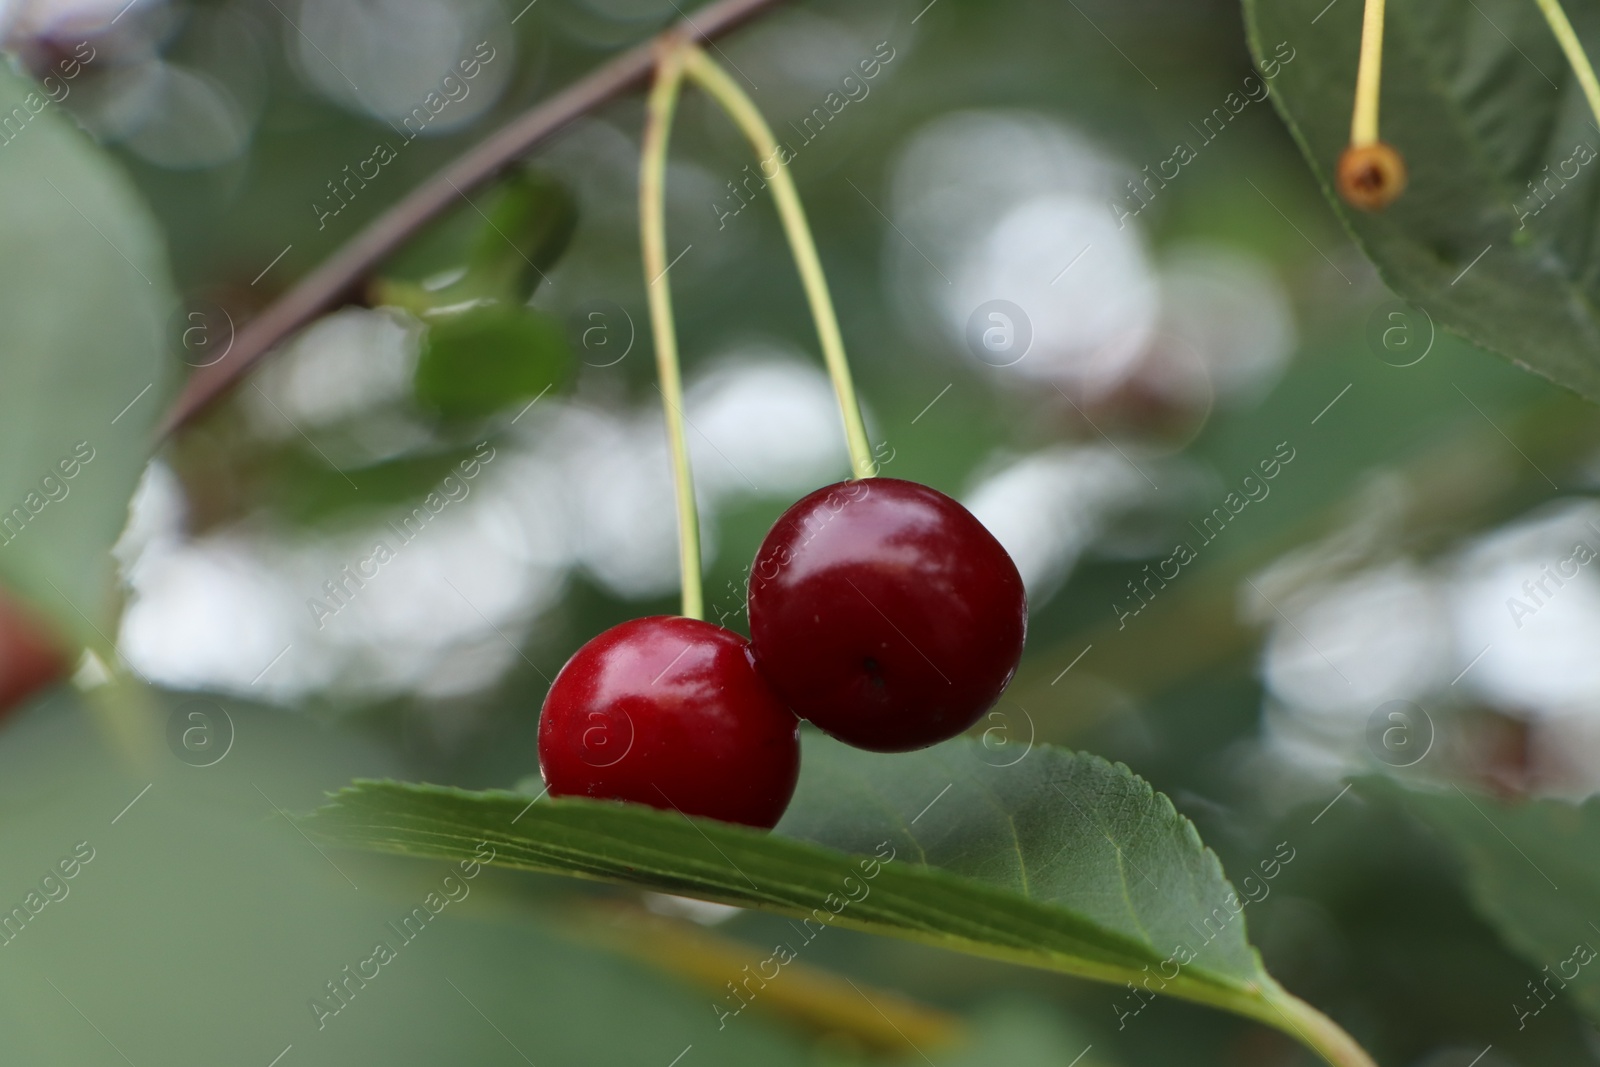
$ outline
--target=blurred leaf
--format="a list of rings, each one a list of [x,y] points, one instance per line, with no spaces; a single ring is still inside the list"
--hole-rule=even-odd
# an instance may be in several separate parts
[[[1331,176],[1348,137],[1362,15],[1361,4],[1327,5],[1325,0],[1245,0],[1253,56],[1264,72],[1278,71],[1272,93],[1334,206],[1392,289],[1424,308],[1437,322],[1593,400],[1600,397],[1600,261],[1592,238],[1600,219],[1600,138],[1578,85],[1535,4],[1521,0],[1421,0],[1388,8],[1381,118],[1383,137],[1403,154],[1410,174],[1409,188],[1388,210],[1370,214],[1349,209],[1333,193]],[[1580,37],[1600,44],[1594,10],[1573,5]]]
[[[1510,948],[1529,963],[1528,973],[1506,983],[1513,1009],[1536,1013],[1543,1003],[1533,998],[1523,981],[1531,980],[1545,998],[1562,989],[1592,1022],[1600,1023],[1600,957],[1578,966],[1573,952],[1581,943],[1593,957],[1600,949],[1600,799],[1592,798],[1578,805],[1558,800],[1527,800],[1511,805],[1455,787],[1447,791],[1407,788],[1385,777],[1362,780],[1362,791],[1389,800],[1423,821],[1452,847],[1465,867],[1471,896],[1480,912],[1501,934]]]
[[[567,189],[555,179],[524,169],[503,181],[478,205],[484,222],[468,255],[466,283],[488,294],[502,294],[517,303],[525,302],[566,249],[577,225],[577,203]]]
[[[386,278],[375,284],[376,299],[411,307],[420,294],[435,307],[476,299],[487,299],[524,304],[568,246],[577,225],[577,201],[558,180],[537,172],[519,169],[418,235],[385,269]],[[421,289],[421,282],[453,272],[461,273],[437,291]]]
[[[749,1005],[757,1013],[771,1015],[818,1036],[845,1035],[879,1055],[906,1055],[941,1051],[967,1036],[958,1018],[885,989],[868,986],[870,995],[851,979],[797,959],[805,937],[785,937],[782,945],[794,958],[780,964],[784,981],[761,986]],[[742,1014],[741,1002],[728,993],[727,982],[749,971],[759,975],[765,963],[776,960],[773,948],[718,934],[692,921],[666,918],[632,905],[611,902],[573,907],[562,926],[589,943],[599,944],[705,987],[722,1007],[735,1015]]]
[[[939,1067],[990,1067],[996,1063],[1011,1067],[1091,1067],[1103,1067],[1114,1062],[1109,1052],[1089,1054],[1092,1047],[1078,1030],[1064,1022],[1059,1006],[1021,1001],[998,1003],[981,1011],[972,1023],[973,1037],[967,1045],[940,1057]]]
[[[126,521],[127,505],[148,456],[150,435],[166,393],[163,319],[174,306],[160,234],[123,174],[40,92],[8,70],[0,70],[0,113],[9,116],[0,155],[0,297],[0,500],[0,575],[81,643],[108,644],[113,569],[109,549]]]
[[[806,1041],[749,1014],[719,1032],[710,995],[567,936],[559,912],[530,904],[497,872],[339,856],[334,866],[287,823],[279,810],[319,795],[320,786],[356,773],[385,773],[393,757],[346,734],[319,728],[305,716],[194,693],[147,695],[175,719],[165,723],[172,752],[133,772],[96,738],[83,697],[64,687],[10,723],[0,750],[0,854],[6,857],[0,898],[11,925],[0,938],[0,1026],[5,1034],[5,1061],[32,1066],[268,1064],[280,1056],[280,1067],[667,1064],[692,1042],[691,1065],[799,1067],[812,1062]],[[171,721],[231,743],[200,755],[170,730]],[[92,855],[71,878],[41,881],[81,842]],[[376,944],[395,954],[380,966],[373,962]],[[37,908],[22,926],[10,909]],[[314,1000],[338,1011],[331,1017],[310,1007]]]
[[[252,479],[247,492],[252,505],[264,504],[291,521],[309,524],[338,519],[419,500],[436,488],[444,477],[458,471],[458,464],[474,455],[474,447],[462,447],[423,454],[405,455],[373,464],[334,469],[308,455],[304,449],[291,444],[252,459],[251,468],[242,475]],[[358,494],[350,492],[350,480],[361,486]]]
[[[486,839],[502,865],[592,878],[778,912],[1115,983],[1150,983],[1141,987],[1220,1007],[1290,1031],[1312,1030],[1330,1047],[1349,1041],[1330,1022],[1276,986],[1245,939],[1243,921],[1228,903],[1239,902],[1214,856],[1167,800],[1126,769],[1091,756],[1040,746],[1009,767],[982,746],[961,739],[927,752],[883,757],[850,752],[835,744],[810,746],[807,782],[777,835],[637,806],[564,799],[533,804],[522,794],[373,781],[357,782],[302,822],[307,829],[331,842],[415,855],[463,859]],[[1123,1011],[1132,1014],[1143,1003],[1130,991]],[[892,862],[856,858],[863,852]]]
[[[469,419],[488,415],[514,402],[537,397],[562,379],[570,356],[563,329],[551,319],[529,308],[489,305],[430,321],[414,377],[418,403],[449,419]]]

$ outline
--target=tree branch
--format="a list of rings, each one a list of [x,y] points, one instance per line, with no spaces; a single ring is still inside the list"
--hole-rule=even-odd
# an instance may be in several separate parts
[[[615,57],[552,98],[538,104],[465,153],[395,204],[240,330],[226,358],[195,371],[157,429],[162,438],[186,424],[240,380],[279,343],[351,294],[357,284],[417,231],[468,192],[490,180],[518,158],[578,118],[630,90],[645,85],[654,67],[660,42],[673,34],[695,41],[709,41],[733,31],[780,0],[716,0],[657,36]]]

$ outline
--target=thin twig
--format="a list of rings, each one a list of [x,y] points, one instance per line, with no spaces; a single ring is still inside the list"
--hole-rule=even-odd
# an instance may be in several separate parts
[[[671,36],[706,41],[725,35],[779,2],[775,0],[714,0],[662,34],[619,55],[552,98],[538,104],[472,148],[390,208],[240,330],[227,358],[194,372],[157,430],[162,438],[184,425],[231,387],[279,343],[345,298],[373,269],[402,246],[419,229],[459,201],[461,191],[470,191],[490,180],[532,148],[583,115],[649,81],[660,42]]]

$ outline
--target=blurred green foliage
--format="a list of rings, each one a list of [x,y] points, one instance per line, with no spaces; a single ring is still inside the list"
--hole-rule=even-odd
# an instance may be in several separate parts
[[[1330,794],[1286,811],[1268,805],[1239,755],[1261,732],[1260,632],[1235,611],[1241,578],[1372,511],[1374,480],[1398,478],[1407,507],[1389,549],[1428,558],[1557,496],[1542,475],[1587,494],[1597,433],[1590,406],[1443,333],[1421,364],[1390,367],[1368,343],[1369,318],[1392,297],[1363,262],[1275,114],[1252,107],[1139,218],[1153,255],[1201,238],[1264,256],[1288,286],[1301,341],[1283,378],[1256,404],[1212,410],[1192,438],[1166,444],[1227,482],[1284,439],[1300,450],[1293,469],[1131,632],[1118,631],[1111,601],[1151,558],[1087,558],[1031,620],[1029,653],[1010,699],[1027,709],[1037,737],[1122,760],[1172,799],[1237,880],[1287,840],[1298,858],[1245,920],[1271,974],[1343,1023],[1385,1065],[1597,1064],[1596,1031],[1564,997],[1522,1028],[1514,1011],[1549,939],[1520,933],[1543,904],[1484,889],[1486,873],[1516,869],[1486,824],[1463,850],[1470,809],[1415,821],[1398,805]],[[25,1063],[204,1062],[316,1062],[633,1063],[854,1063],[873,1058],[850,1040],[754,1013],[721,1033],[703,989],[582,937],[562,908],[617,892],[563,880],[490,875],[322,1032],[305,1003],[433,884],[429,865],[317,852],[282,819],[358,774],[503,788],[535,772],[534,727],[549,674],[587,637],[627,616],[675,609],[676,596],[626,601],[578,572],[489,690],[451,699],[314,697],[290,712],[223,697],[239,735],[216,767],[187,767],[160,745],[136,761],[117,754],[93,707],[57,691],[9,725],[0,749],[2,901],[16,902],[79,840],[98,849],[64,901],[46,906],[0,966],[6,1039]],[[899,312],[886,267],[901,237],[884,222],[894,162],[913,130],[956,108],[1026,108],[1070,123],[1135,168],[1158,160],[1251,71],[1240,13],[1225,0],[1052,3],[1041,0],[943,0],[882,15],[903,57],[794,164],[878,439],[894,449],[886,472],[960,493],[997,457],[1097,435],[1047,413]],[[249,518],[298,532],[340,527],[366,508],[420,499],[469,447],[555,383],[614,406],[656,404],[647,342],[608,367],[575,364],[557,323],[597,299],[646,321],[632,204],[634,159],[626,145],[570,189],[527,171],[472,197],[384,268],[392,303],[425,313],[444,295],[502,303],[430,321],[412,392],[394,403],[425,428],[402,449],[372,447],[347,424],[265,443],[240,430],[243,402],[230,403],[164,453],[189,489],[194,531]],[[674,15],[608,22],[597,5],[573,1],[528,7],[512,27],[519,59],[504,98],[469,127],[417,140],[323,230],[313,207],[328,178],[367,151],[384,124],[332,104],[307,85],[285,53],[296,34],[275,4],[176,5],[160,47],[200,66],[216,53],[213,14],[241,12],[258,37],[264,98],[248,152],[222,166],[172,171],[114,149],[161,226],[178,289],[250,310],[303,275],[371,218],[499,124]],[[805,961],[967,1019],[966,1044],[905,1055],[906,1063],[1180,1063],[1283,1067],[1310,1062],[1293,1043],[1251,1022],[1161,999],[1122,1029],[1108,988],[841,931]],[[73,268],[47,271],[19,251],[9,300],[92,337],[112,373],[73,370],[50,411],[16,389],[43,362],[14,347],[4,354],[8,485],[37,479],[55,426],[85,410],[105,424],[145,381],[176,377],[150,355],[168,298],[102,293],[79,264],[121,264],[75,216],[59,212]],[[814,350],[813,330],[774,217],[762,203],[673,270],[682,346],[690,375],[731,343],[762,336]],[[105,562],[163,385],[115,425],[121,481],[88,547],[37,537],[41,561],[6,571],[12,583]],[[1296,19],[1294,79],[1352,70],[1355,6],[1293,5],[1266,14]],[[737,592],[759,539],[788,500],[758,493],[719,513],[707,600]],[[749,162],[725,122],[691,94],[674,137],[674,155],[721,179]],[[126,244],[93,198],[79,205],[162,286],[154,243],[125,204]],[[1440,19],[1500,55],[1506,42],[1463,0],[1396,17]],[[817,0],[751,28],[802,35],[812,18],[867,19],[857,5]],[[751,912],[719,928],[763,959],[785,920]],[[639,100],[626,98],[598,115],[625,142],[638,126]],[[698,203],[671,218],[672,233],[712,232]],[[1319,122],[1334,130],[1347,112],[1340,80]],[[1586,872],[1594,857],[1560,837],[1553,848]],[[81,165],[72,159],[42,169],[65,190]],[[531,161],[548,171],[569,143],[558,138]],[[776,128],[802,115],[810,100],[769,115]],[[466,274],[434,291],[421,284],[457,267]],[[1391,75],[1401,85],[1428,77],[1422,65]],[[56,195],[41,187],[26,198],[35,211]],[[0,149],[5,181],[20,146]],[[1402,20],[1406,41],[1432,40]]]
[[[449,419],[481,418],[519,400],[537,398],[560,382],[571,359],[562,329],[546,315],[516,307],[493,305],[440,317],[429,321],[414,380],[418,404]]]
[[[145,443],[177,374],[164,352],[172,339],[172,297],[159,231],[123,174],[30,83],[8,70],[0,72],[0,109],[6,117],[4,153],[0,155],[0,238],[9,253],[0,264],[0,322],[4,322],[4,380],[0,401],[0,575],[73,641],[109,650],[114,569],[107,550],[126,521],[126,503],[144,466]]]

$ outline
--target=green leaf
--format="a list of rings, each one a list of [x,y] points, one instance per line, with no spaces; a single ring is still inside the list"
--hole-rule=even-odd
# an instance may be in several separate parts
[[[385,268],[386,278],[377,289],[387,303],[392,296],[402,296],[407,305],[420,299],[434,307],[476,299],[488,299],[516,304],[525,303],[565,250],[575,231],[578,217],[576,199],[558,180],[535,171],[521,170],[506,177],[482,195],[460,207],[413,239]],[[441,289],[425,290],[419,284],[448,271],[460,274]]]
[[[596,879],[768,910],[1114,983],[1126,983],[1231,1010],[1300,1035],[1339,1063],[1371,1063],[1335,1026],[1276,986],[1245,939],[1243,920],[1218,862],[1169,802],[1124,767],[1087,755],[1039,746],[1013,765],[967,739],[913,755],[873,756],[820,740],[808,746],[806,783],[777,834],[642,807],[567,799],[530,804],[525,794],[372,781],[357,782],[302,823],[308,831],[332,842],[423,856],[463,859],[487,840],[501,865]],[[1129,991],[1112,996],[1130,1014],[1141,1002]]]
[[[343,521],[402,504],[414,504],[436,488],[444,477],[459,471],[459,464],[475,455],[473,446],[403,455],[376,463],[334,469],[294,441],[251,458],[249,467],[240,474],[243,495],[295,523],[312,524]],[[351,481],[360,486],[359,494],[350,492]]]
[[[66,635],[84,644],[109,644],[113,570],[109,549],[126,521],[128,502],[143,469],[173,361],[165,355],[164,320],[174,306],[159,232],[125,176],[74,125],[59,107],[8,69],[0,69],[0,116],[7,118],[0,140],[0,316],[0,548],[0,578],[51,616]]]
[[[1451,330],[1593,400],[1600,399],[1600,250],[1592,239],[1600,220],[1600,138],[1579,87],[1533,0],[1417,0],[1387,8],[1381,108],[1381,136],[1403,153],[1410,175],[1409,187],[1390,208],[1370,214],[1348,208],[1333,194],[1332,173],[1348,138],[1362,16],[1361,4],[1326,4],[1326,0],[1244,0],[1251,46],[1261,71],[1272,74],[1271,93],[1336,209],[1391,288]],[[1600,9],[1572,4],[1580,38],[1600,45]],[[1561,171],[1541,197],[1530,184]],[[1571,162],[1577,145],[1587,145],[1588,163]]]
[[[571,193],[557,180],[533,171],[519,171],[496,186],[486,203],[479,204],[484,220],[468,256],[466,282],[474,283],[487,293],[503,293],[517,303],[525,302],[566,249],[577,227],[577,204]]]
[[[1081,915],[1100,930],[1116,932],[1163,961],[1181,943],[1197,950],[1196,967],[1224,981],[1247,985],[1266,976],[1247,940],[1244,919],[1226,906],[1236,896],[1218,861],[1168,799],[1125,768],[1091,755],[1040,745],[1018,760],[1020,745],[989,747],[965,740],[913,753],[881,755],[818,739],[808,746],[805,776],[779,831],[784,834],[848,852],[867,853],[882,839],[919,865],[946,871]]]
[[[567,342],[561,327],[548,317],[529,308],[491,304],[430,321],[415,374],[415,390],[419,404],[449,419],[470,419],[489,415],[516,401],[537,397],[563,379],[569,360]]]
[[[1529,800],[1510,805],[1456,788],[1444,791],[1407,788],[1383,777],[1363,780],[1362,792],[1391,801],[1420,819],[1454,849],[1465,868],[1474,904],[1514,951],[1529,962],[1529,972],[1508,983],[1518,1004],[1534,1013],[1540,1006],[1522,983],[1531,979],[1548,999],[1563,990],[1590,1020],[1600,1025],[1600,958],[1579,967],[1573,960],[1576,946],[1586,945],[1591,953],[1600,951],[1600,797],[1575,805],[1561,800]]]

